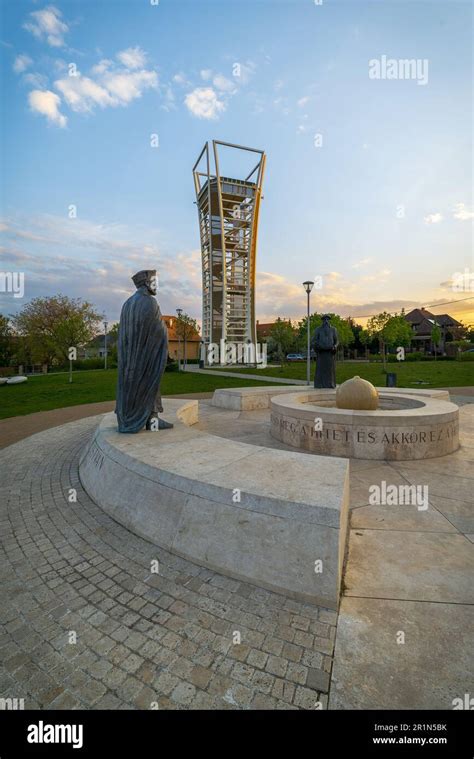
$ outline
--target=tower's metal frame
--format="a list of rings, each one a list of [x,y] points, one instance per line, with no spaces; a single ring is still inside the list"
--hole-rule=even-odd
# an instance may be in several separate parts
[[[219,344],[222,339],[227,343],[256,344],[255,301],[256,255],[258,221],[266,156],[264,151],[214,140],[211,145],[215,169],[211,171],[212,158],[209,143],[206,142],[193,168],[193,173],[199,218],[202,259],[202,286],[203,292],[202,315],[202,334],[205,347],[210,343]],[[221,176],[220,171],[218,145],[259,154],[259,161],[245,179],[238,179]],[[199,165],[205,158],[205,171],[198,170]]]

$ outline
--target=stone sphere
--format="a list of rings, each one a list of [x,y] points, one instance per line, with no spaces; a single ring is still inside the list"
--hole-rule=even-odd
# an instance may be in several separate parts
[[[356,375],[339,386],[336,391],[336,407],[340,408],[356,410],[375,410],[378,408],[379,400],[377,389],[368,381]]]

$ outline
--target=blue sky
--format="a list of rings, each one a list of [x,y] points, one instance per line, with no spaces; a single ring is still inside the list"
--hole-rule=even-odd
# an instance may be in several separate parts
[[[40,2],[3,0],[0,51],[4,108],[2,112],[2,271],[25,271],[25,298],[0,293],[2,312],[11,314],[32,297],[60,293],[89,299],[114,322],[133,287],[129,277],[139,268],[159,268],[161,311],[172,314],[177,306],[201,318],[199,237],[191,169],[205,141],[213,138],[265,149],[267,157],[257,259],[257,317],[264,322],[280,316],[299,318],[306,307],[302,280],[322,275],[323,288],[313,293],[313,307],[355,316],[465,298],[474,292],[452,292],[453,274],[472,266],[472,141],[471,6],[469,2],[326,0],[200,0],[112,0]],[[375,79],[369,77],[369,61],[382,58],[427,61],[426,77]],[[431,310],[474,321],[473,300]],[[158,134],[159,147],[150,146],[151,134]],[[71,205],[76,206],[76,218],[69,218]]]

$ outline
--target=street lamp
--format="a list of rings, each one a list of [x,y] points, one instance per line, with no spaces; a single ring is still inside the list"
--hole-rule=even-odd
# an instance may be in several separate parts
[[[179,329],[179,325],[183,309],[182,308],[178,308],[177,307],[176,312],[178,316],[178,366],[178,370],[181,371],[181,361],[180,357],[181,353],[181,339]]]
[[[104,313],[104,369],[107,370],[107,336],[108,323],[106,315]]]
[[[183,354],[183,370],[186,371],[187,369],[187,347],[186,343],[187,331],[187,325],[186,316],[184,320],[183,318],[183,349],[184,347]]]
[[[311,385],[311,381],[310,356],[310,294],[314,285],[314,281],[304,281],[303,285],[307,294],[307,385]]]

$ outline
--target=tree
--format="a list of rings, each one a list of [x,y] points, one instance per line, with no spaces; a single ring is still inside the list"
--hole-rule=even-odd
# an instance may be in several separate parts
[[[197,321],[184,312],[175,319],[175,333],[183,342],[183,352],[184,362],[186,365],[186,340],[192,337],[199,337],[199,331]]]
[[[439,325],[435,323],[432,328],[431,333],[431,341],[433,345],[434,349],[434,356],[436,362],[437,354],[437,349],[440,343],[441,339],[441,329]]]
[[[32,361],[50,364],[67,360],[69,347],[81,348],[94,337],[102,317],[89,302],[78,299],[72,299],[66,296],[59,295],[51,297],[37,297],[24,306],[20,312],[11,320],[17,334],[23,337],[27,348],[31,354]]]
[[[392,347],[400,345],[405,346],[409,346],[412,334],[410,325],[407,321],[403,309],[400,314],[391,315],[387,312],[383,312],[370,318],[367,323],[367,330],[370,336],[376,338],[379,343],[379,348],[382,355],[384,372],[386,369],[386,347]]]
[[[0,366],[7,367],[14,353],[14,348],[12,338],[11,326],[8,318],[0,314]]]
[[[110,329],[108,332],[108,354],[110,361],[112,365],[117,363],[118,359],[118,342],[119,324],[117,321]]]
[[[108,336],[113,338],[116,341],[118,338],[119,328],[119,324],[117,321],[108,331]]]
[[[285,363],[287,353],[290,352],[295,344],[296,332],[292,325],[290,320],[287,321],[278,317],[269,330],[268,348],[270,352],[276,354],[278,362],[282,365]]]
[[[367,360],[368,349],[369,343],[370,343],[372,339],[370,334],[368,330],[363,328],[362,327],[359,331],[358,336],[359,342],[360,342],[363,347],[364,345],[366,358]]]

